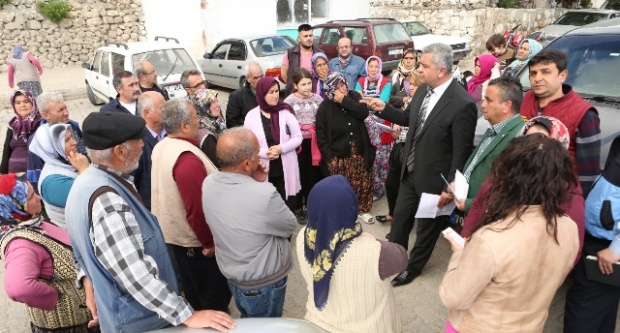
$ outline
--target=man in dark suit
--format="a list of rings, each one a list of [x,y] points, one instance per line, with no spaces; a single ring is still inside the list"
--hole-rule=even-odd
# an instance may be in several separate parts
[[[155,91],[148,91],[143,93],[138,100],[138,111],[140,116],[145,120],[147,129],[149,133],[143,137],[143,146],[138,168],[133,173],[135,186],[142,199],[144,206],[151,211],[151,169],[152,165],[151,156],[155,145],[165,137],[166,132],[163,126],[162,107],[165,102],[164,96]]]
[[[375,98],[364,100],[369,106],[380,117],[402,126],[409,126],[404,153],[400,186],[390,233],[390,240],[407,248],[410,235],[422,193],[441,195],[437,206],[442,207],[454,200],[441,177],[442,173],[451,182],[457,169],[461,170],[472,151],[474,134],[477,120],[477,108],[469,94],[452,77],[452,50],[448,45],[436,43],[425,47],[417,70],[422,84],[413,97],[407,110],[401,111]],[[407,284],[420,275],[424,266],[430,257],[441,231],[449,225],[449,216],[441,216],[433,219],[425,218],[418,219],[417,237],[411,253],[407,270],[399,274],[392,282],[393,287]]]

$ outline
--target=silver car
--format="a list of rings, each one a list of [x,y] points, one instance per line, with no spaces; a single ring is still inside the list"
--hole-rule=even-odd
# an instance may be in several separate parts
[[[204,54],[204,59],[197,60],[208,82],[215,85],[226,87],[233,89],[241,87],[245,82],[247,71],[247,64],[253,60],[260,64],[264,72],[265,76],[277,78],[280,76],[281,60],[287,50],[296,44],[290,37],[281,35],[257,35],[240,38],[232,38],[223,40],[216,45],[212,52]],[[284,89],[284,84],[280,82],[281,89]]]
[[[313,324],[305,320],[288,318],[246,318],[242,319],[235,319],[236,327],[229,332],[240,333],[328,333],[328,332]],[[178,333],[217,332],[216,330],[208,328],[200,329],[192,329],[182,325],[178,326],[154,331],[152,333]]]
[[[541,30],[543,34],[542,39],[542,43],[545,44],[557,38],[567,32],[581,26],[604,20],[620,17],[620,11],[610,10],[598,10],[595,9],[591,10],[572,10],[567,12],[551,24],[545,27]]]

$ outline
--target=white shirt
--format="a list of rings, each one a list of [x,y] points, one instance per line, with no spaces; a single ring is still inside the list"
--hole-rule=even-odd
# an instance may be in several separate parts
[[[123,103],[119,98],[119,104],[120,104],[124,107],[131,113],[134,115],[136,115],[136,103],[138,103],[134,101],[134,102],[129,104]]]
[[[167,133],[165,129],[165,128],[162,127],[161,131],[159,134],[155,132],[147,126],[145,126],[152,136],[154,138],[158,141],[161,141],[165,137]]]
[[[435,106],[441,97],[445,92],[450,84],[452,83],[453,79],[451,78],[444,83],[440,85],[433,89],[433,93],[431,94],[430,98],[425,115],[424,116],[424,120],[425,122],[428,117],[428,116],[433,110]]]

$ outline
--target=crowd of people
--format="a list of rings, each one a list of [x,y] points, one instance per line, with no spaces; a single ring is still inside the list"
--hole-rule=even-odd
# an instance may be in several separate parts
[[[11,299],[27,304],[33,332],[143,332],[182,324],[226,331],[236,326],[229,309],[232,298],[242,317],[282,317],[294,250],[308,293],[305,318],[330,332],[401,332],[402,322],[392,288],[407,285],[423,273],[442,231],[451,225],[464,237],[464,245],[448,235],[453,252],[438,293],[449,313],[445,332],[542,332],[554,294],[572,271],[575,279],[567,294],[564,332],[613,332],[620,296],[620,288],[591,278],[591,274],[610,275],[620,257],[618,225],[608,193],[620,184],[620,140],[614,143],[602,176],[600,168],[600,121],[597,110],[565,84],[567,56],[561,50],[543,50],[536,41],[524,39],[517,52],[495,34],[486,44],[490,53],[475,57],[475,70],[465,83],[454,78],[451,46],[438,43],[425,47],[420,54],[406,48],[393,77],[383,77],[380,57],[359,58],[347,37],[338,40],[338,56],[332,60],[313,44],[312,25],[300,25],[297,45],[285,52],[280,80],[287,85],[282,98],[278,79],[265,77],[259,63],[249,63],[245,85],[231,94],[225,111],[199,71],[185,71],[180,80],[188,97],[171,99],[158,83],[155,68],[145,60],[136,63],[134,72],[118,72],[112,81],[118,96],[79,124],[71,119],[61,94],[35,89],[34,72],[17,76],[19,88],[10,98],[15,115],[8,127],[0,171],[0,253],[5,262],[4,288]],[[363,230],[363,223],[391,222],[387,242]],[[453,214],[418,217],[420,203],[430,200]],[[37,59],[15,46],[12,62],[15,70]],[[514,74],[527,65],[532,89],[524,94]],[[475,147],[474,134],[479,114],[491,125]],[[380,197],[387,196],[388,212],[372,216],[369,212]],[[597,271],[589,272],[587,255],[597,256]],[[406,254],[414,223],[418,223],[413,248]],[[467,179],[463,198],[454,194],[462,192],[460,177]],[[300,227],[295,244],[290,240]]]

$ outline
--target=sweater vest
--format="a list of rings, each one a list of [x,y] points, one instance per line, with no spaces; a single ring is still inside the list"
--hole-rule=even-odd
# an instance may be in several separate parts
[[[31,321],[34,325],[40,328],[50,330],[74,327],[80,325],[84,325],[92,318],[89,310],[85,307],[86,301],[85,294],[83,289],[77,289],[75,283],[77,274],[73,260],[72,252],[71,248],[50,237],[45,235],[38,231],[26,228],[22,228],[10,232],[1,239],[0,246],[0,253],[3,253],[10,242],[15,239],[21,238],[40,245],[45,248],[52,258],[53,266],[53,279],[41,281],[53,287],[58,293],[58,299],[53,309],[48,311],[27,306],[27,311]]]
[[[170,324],[156,313],[146,308],[133,298],[129,292],[121,285],[115,279],[110,273],[100,262],[95,254],[90,235],[90,231],[92,224],[90,220],[89,207],[91,198],[101,187],[110,187],[123,199],[139,225],[145,255],[149,256],[156,263],[157,271],[151,273],[155,278],[164,282],[168,285],[169,292],[179,293],[176,277],[164,239],[156,219],[142,204],[137,196],[135,190],[129,188],[130,184],[126,184],[107,172],[92,166],[77,177],[67,200],[66,221],[75,258],[92,282],[94,287],[99,320],[102,332],[142,332],[164,328]]]
[[[570,90],[563,96],[556,100],[552,101],[543,108],[541,115],[553,117],[558,119],[567,127],[570,137],[570,141],[569,152],[574,161],[576,161],[576,134],[579,124],[587,111],[591,109],[598,113],[595,108],[576,93],[571,88],[565,85],[563,88],[568,87]],[[524,116],[529,120],[530,119],[538,116],[539,103],[531,89],[524,96],[520,112]]]
[[[151,205],[152,211],[158,219],[165,238],[166,243],[184,247],[202,247],[202,243],[198,239],[187,221],[186,215],[187,213],[181,196],[176,183],[173,177],[173,170],[179,156],[184,152],[190,152],[200,159],[205,167],[208,175],[214,174],[218,170],[208,158],[198,147],[187,141],[170,137],[167,137],[155,146],[152,154]]]
[[[380,332],[384,333],[401,332],[401,321],[396,306],[393,289],[389,279],[381,280],[379,273],[379,260],[381,245],[375,238],[366,236],[359,236],[352,241],[337,260],[330,282],[328,299],[324,309],[320,310],[315,307],[314,298],[312,268],[305,258],[304,253],[304,236],[305,228],[297,235],[297,253],[302,275],[307,283],[309,295],[307,300],[305,318],[331,333],[340,332]]]
[[[65,216],[65,208],[52,205],[43,194],[41,197],[45,205],[46,212],[51,222],[64,229],[66,229]],[[75,179],[78,174],[68,169],[46,163],[41,171],[41,174],[38,183],[38,191],[42,194],[42,186],[45,178],[51,175],[57,174],[69,177]]]
[[[17,83],[31,81],[40,81],[40,79],[36,67],[32,64],[28,58],[28,54],[24,52],[20,59],[15,59],[13,58],[9,60],[9,63],[13,64],[14,68],[14,74],[15,82]]]

